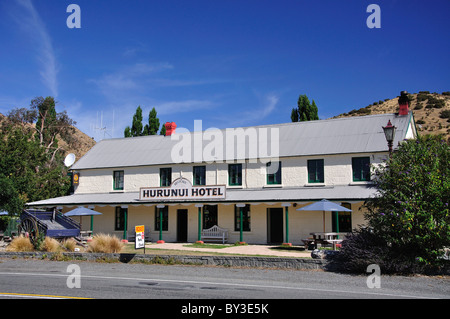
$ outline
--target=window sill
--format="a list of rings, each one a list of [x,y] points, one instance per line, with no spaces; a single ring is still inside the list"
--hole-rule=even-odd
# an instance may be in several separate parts
[[[374,184],[374,182],[372,181],[354,181],[350,183],[349,182],[349,186],[353,186],[368,185]]]
[[[309,184],[305,184],[304,187],[324,187],[327,185],[324,183],[307,183]]]
[[[227,189],[243,189],[243,186],[241,185],[233,185],[233,186],[231,185],[227,185]]]
[[[284,186],[281,184],[267,184],[262,187],[264,188],[281,188]]]

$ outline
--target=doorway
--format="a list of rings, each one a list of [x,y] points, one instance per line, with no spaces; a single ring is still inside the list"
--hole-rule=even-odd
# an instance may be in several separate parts
[[[208,229],[216,225],[218,226],[218,205],[204,205],[203,208],[203,229]]]
[[[283,243],[283,208],[267,208],[267,239],[268,243]]]
[[[177,212],[177,242],[187,242],[188,228],[188,210],[186,209],[178,209]]]

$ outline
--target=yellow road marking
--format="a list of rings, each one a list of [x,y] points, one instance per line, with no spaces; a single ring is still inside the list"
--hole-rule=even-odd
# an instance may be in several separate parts
[[[14,296],[21,297],[19,296],[26,297],[47,298],[52,298],[71,299],[93,299],[91,298],[76,297],[70,296],[63,296],[51,295],[33,294],[14,293],[4,293],[0,292],[0,297],[1,295],[8,296]]]

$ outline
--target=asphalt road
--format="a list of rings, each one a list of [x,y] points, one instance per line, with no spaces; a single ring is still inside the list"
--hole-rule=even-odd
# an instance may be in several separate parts
[[[361,298],[365,299],[384,298],[413,298],[450,298],[450,279],[446,277],[437,277],[415,276],[411,277],[389,276],[381,276],[379,282],[380,288],[368,288],[367,282],[368,276],[355,276],[319,271],[309,271],[193,266],[172,266],[116,263],[64,262],[24,259],[0,259],[0,298],[57,298],[62,297],[132,299],[178,299],[183,300],[175,311],[181,311],[182,306],[195,305],[189,300],[200,299],[233,299],[237,300],[252,299],[244,302],[253,304],[256,299],[263,303],[270,303],[270,299],[310,299]],[[184,310],[197,311],[193,308]]]

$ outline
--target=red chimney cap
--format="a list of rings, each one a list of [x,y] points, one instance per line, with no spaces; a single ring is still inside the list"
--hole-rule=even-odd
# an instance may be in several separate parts
[[[165,136],[170,136],[175,133],[175,131],[177,126],[175,122],[166,122],[165,124],[166,132]]]

